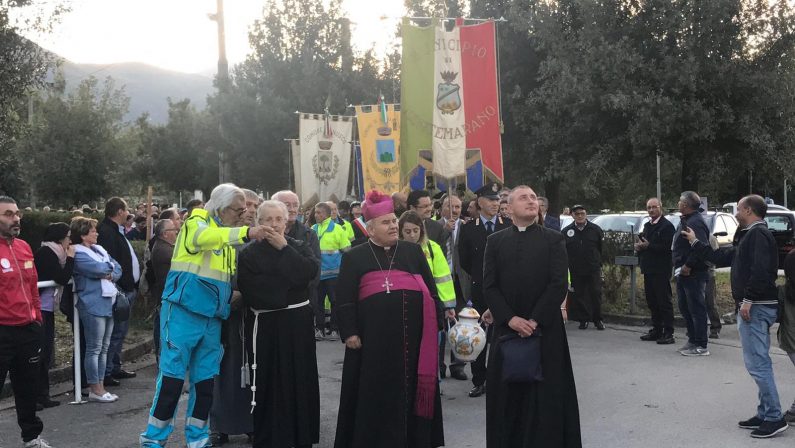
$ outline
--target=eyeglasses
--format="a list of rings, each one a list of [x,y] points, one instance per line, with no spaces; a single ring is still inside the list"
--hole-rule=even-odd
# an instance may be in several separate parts
[[[647,210],[655,209],[659,209],[660,207],[661,206],[653,205],[651,206],[647,206]]]
[[[19,218],[23,218],[23,211],[19,210],[15,212],[10,210],[6,210],[2,215],[3,217],[11,219],[15,216]]]
[[[230,206],[229,210],[231,210],[235,212],[239,215],[241,215],[245,213],[247,209],[248,208],[242,207],[244,208],[231,208]]]

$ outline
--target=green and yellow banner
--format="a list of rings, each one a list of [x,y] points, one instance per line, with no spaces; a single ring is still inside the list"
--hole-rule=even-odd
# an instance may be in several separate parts
[[[356,106],[356,112],[361,150],[361,173],[364,192],[375,189],[387,194],[391,194],[400,190],[400,160],[399,156],[400,138],[400,111],[395,110],[395,104],[385,104],[382,99],[377,106]]]

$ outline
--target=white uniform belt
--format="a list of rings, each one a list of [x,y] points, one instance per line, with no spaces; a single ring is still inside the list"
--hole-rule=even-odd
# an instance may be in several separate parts
[[[268,313],[299,308],[310,304],[309,300],[302,301],[304,302],[288,305],[287,307],[271,310],[259,310],[252,308],[249,309],[254,313],[255,317],[253,327],[252,344],[253,358],[253,363],[251,367],[253,371],[253,380],[251,385],[252,397],[250,414],[251,412],[253,414],[254,409],[256,406],[256,388],[257,366],[257,343],[258,321],[259,315],[263,313]]]

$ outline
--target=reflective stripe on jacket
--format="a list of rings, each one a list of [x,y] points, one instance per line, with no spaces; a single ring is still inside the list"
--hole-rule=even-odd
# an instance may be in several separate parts
[[[324,280],[338,277],[342,255],[342,251],[350,246],[350,241],[344,227],[335,223],[330,217],[319,225],[317,224],[313,225],[312,229],[318,236],[321,254],[321,270],[320,279]]]
[[[429,240],[422,247],[434,278],[439,298],[442,301],[445,308],[454,308],[456,304],[455,290],[452,275],[444,253],[439,245],[433,241]]]
[[[175,247],[170,270],[166,279],[162,299],[179,305],[190,311],[203,316],[226,319],[230,313],[231,279],[236,267],[234,246],[242,245],[245,241],[248,230],[248,226],[238,227],[223,227],[203,209],[194,209],[191,215],[180,230]]]

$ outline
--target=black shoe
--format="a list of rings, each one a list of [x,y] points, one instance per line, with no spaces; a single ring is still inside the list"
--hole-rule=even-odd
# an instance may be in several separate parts
[[[134,378],[138,375],[134,372],[131,372],[123,370],[118,371],[120,372],[110,374],[112,377],[117,380]]]
[[[756,438],[770,438],[775,436],[775,435],[784,431],[788,428],[788,423],[783,419],[776,421],[766,421],[762,422],[758,429],[756,429],[751,433],[751,437]]]
[[[712,329],[709,334],[708,338],[713,339],[719,339],[719,331],[720,330]]]
[[[474,398],[482,396],[486,391],[486,387],[485,383],[479,386],[475,386],[470,390],[469,394],[468,392],[469,397]]]
[[[673,344],[675,343],[675,339],[672,333],[664,333],[656,342],[657,344],[664,345]]]
[[[446,373],[447,369],[446,365],[439,368],[440,379],[441,378],[443,379],[447,377]]]
[[[36,412],[40,412],[44,410],[44,405],[38,402],[36,404]]]
[[[581,330],[584,330],[588,328],[589,326],[589,322],[585,321],[581,321],[579,327],[577,327]]]
[[[601,331],[605,330],[605,326],[602,320],[597,320],[599,321],[595,321],[594,324],[597,330]]]
[[[118,386],[121,384],[119,380],[116,379],[111,376],[106,376],[103,381],[104,386],[109,387],[113,387]]]
[[[221,446],[229,442],[229,438],[228,434],[220,433],[211,433],[210,438],[211,446],[215,447],[217,446]]]
[[[662,332],[659,332],[661,331],[654,329],[650,329],[647,334],[641,335],[640,338],[643,341],[656,341],[662,337]]]
[[[61,404],[60,401],[54,400],[48,397],[41,399],[37,403],[44,407],[42,408],[50,408],[58,406]],[[38,411],[38,407],[37,405],[37,409]]]
[[[451,369],[450,374],[451,378],[464,381],[468,379],[468,378],[467,374],[462,370],[464,369]]]
[[[755,416],[747,420],[738,422],[738,427],[746,429],[758,429],[763,422],[763,420]]]

